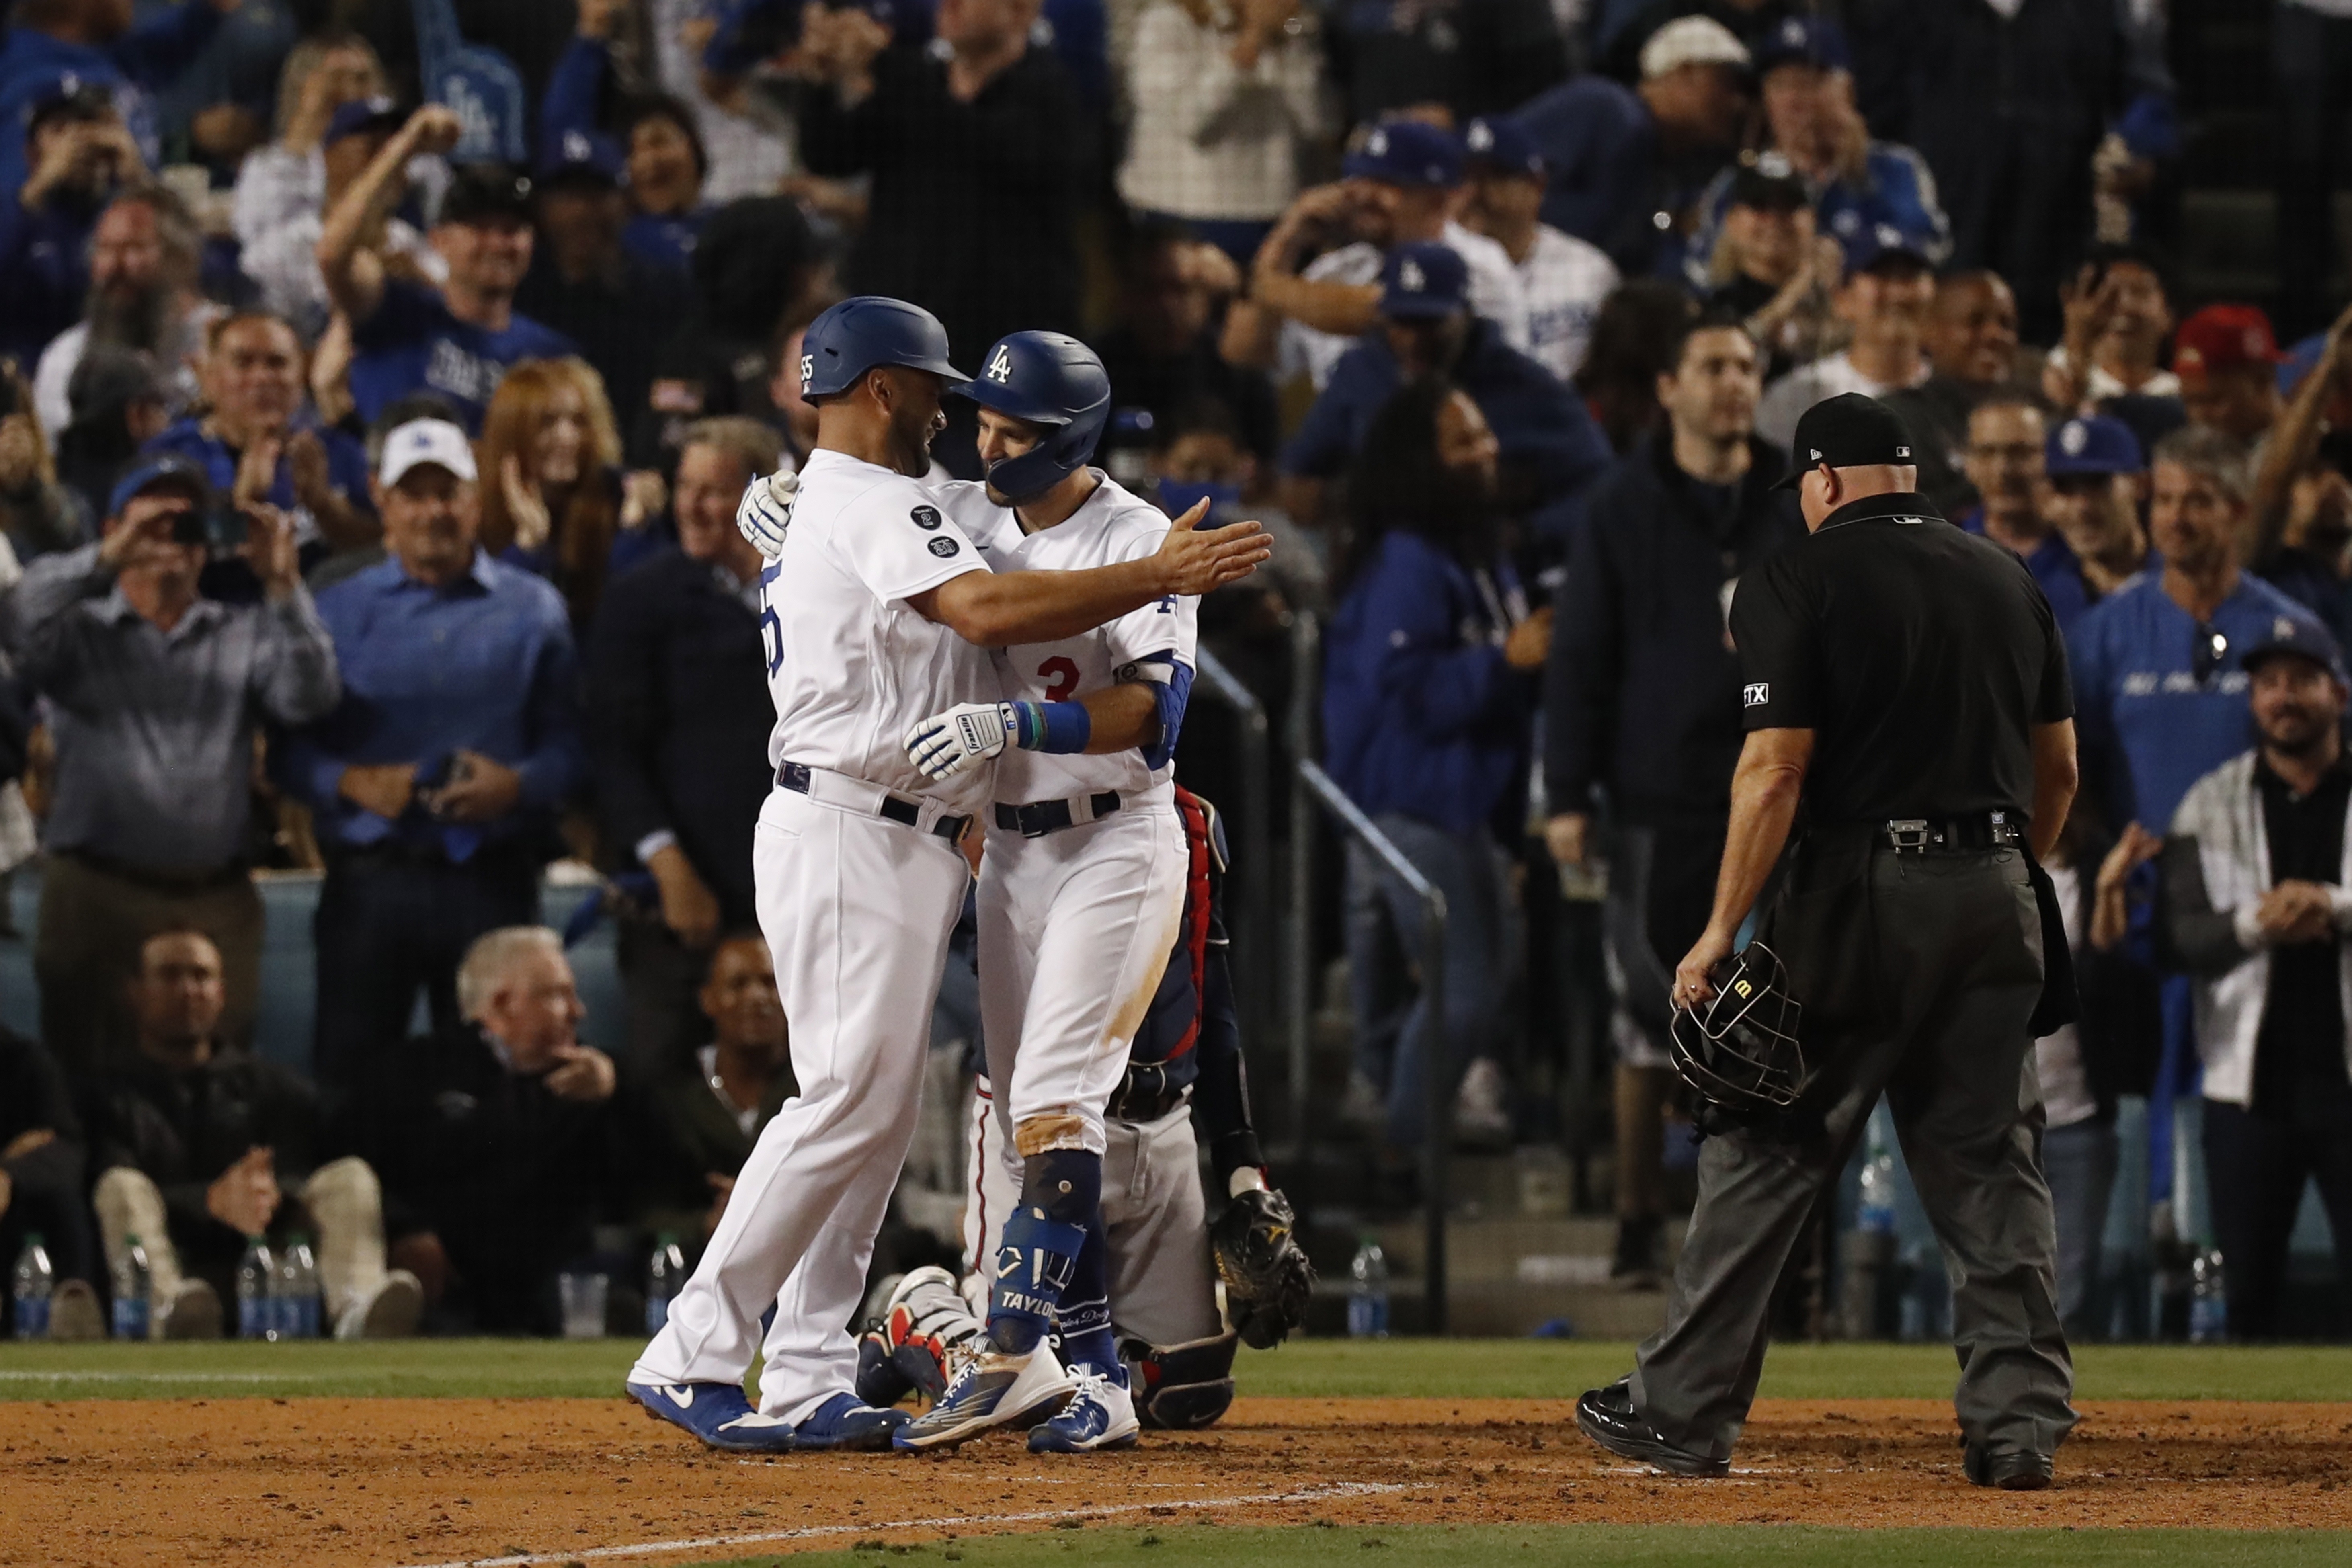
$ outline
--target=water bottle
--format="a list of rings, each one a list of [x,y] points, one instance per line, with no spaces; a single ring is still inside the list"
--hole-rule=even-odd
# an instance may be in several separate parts
[[[1364,1237],[1350,1264],[1347,1329],[1351,1338],[1386,1338],[1389,1331],[1390,1310],[1389,1272],[1384,1252],[1374,1238]]]
[[[320,1323],[319,1287],[315,1264],[306,1236],[297,1233],[290,1235],[278,1258],[275,1273],[277,1285],[275,1307],[278,1339],[306,1339],[318,1337]]]
[[[2210,1248],[2198,1255],[2191,1264],[2191,1289],[2189,1335],[2192,1343],[2221,1343],[2227,1340],[2227,1301],[2222,1254]]]
[[[263,1236],[250,1237],[236,1272],[236,1334],[243,1339],[264,1340],[274,1338],[273,1297],[275,1261]]]
[[[1861,1173],[1856,1230],[1870,1235],[1892,1235],[1895,1228],[1895,1175],[1893,1156],[1874,1121],[1869,1131],[1867,1156]]]
[[[54,1268],[44,1247],[43,1235],[30,1232],[13,1271],[14,1336],[21,1341],[46,1337],[48,1328],[50,1305],[55,1283]]]
[[[660,1333],[667,1323],[671,1304],[685,1280],[686,1269],[681,1248],[674,1233],[659,1233],[649,1264],[647,1289],[646,1295],[646,1325],[648,1337]]]
[[[144,1341],[149,1335],[152,1277],[148,1258],[138,1235],[128,1235],[122,1253],[111,1270],[111,1326],[114,1338]]]

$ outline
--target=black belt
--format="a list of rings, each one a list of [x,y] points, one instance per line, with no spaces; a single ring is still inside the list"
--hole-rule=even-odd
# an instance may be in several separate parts
[[[994,823],[998,829],[1019,832],[1025,837],[1037,837],[1075,826],[1068,801],[1061,799],[1017,805],[998,804],[994,807]],[[1122,799],[1115,790],[1094,794],[1089,800],[1094,820],[1099,820],[1119,810]]]
[[[884,818],[911,827],[919,827],[921,808],[917,802],[885,793],[875,813]],[[805,795],[812,794],[812,769],[807,765],[785,761],[775,774],[778,787]],[[940,816],[929,832],[951,843],[960,841],[971,823],[970,816]]]
[[[1973,853],[2022,846],[2026,838],[2021,825],[2007,811],[1997,811],[1946,819],[1894,819],[1878,826],[1873,833],[1899,853]]]
[[[1181,1103],[1190,1086],[1171,1086],[1169,1062],[1153,1063],[1131,1063],[1105,1112],[1109,1119],[1138,1123],[1158,1121]]]

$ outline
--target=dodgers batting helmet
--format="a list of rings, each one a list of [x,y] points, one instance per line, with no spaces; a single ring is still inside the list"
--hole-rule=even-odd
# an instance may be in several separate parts
[[[957,384],[969,379],[950,364],[949,338],[941,323],[929,311],[907,302],[881,296],[858,296],[844,300],[821,313],[803,332],[800,366],[801,395],[805,398],[837,394],[848,389],[867,371],[879,365],[898,365],[930,373]]]
[[[995,489],[1017,501],[1040,494],[1082,466],[1091,454],[1111,412],[1111,390],[1106,370],[1095,352],[1073,337],[1052,331],[1032,331],[1011,333],[991,347],[981,375],[954,389],[957,393],[1008,416],[1050,428],[1032,451],[992,464],[985,478]]]
[[[1701,1009],[1675,1008],[1669,1030],[1670,1053],[1677,1073],[1705,1100],[1737,1121],[1768,1117],[1792,1105],[1810,1081],[1811,1074],[1798,1037],[1802,1007],[1790,994],[1782,963],[1769,948],[1753,942],[1741,953],[1719,965],[1710,977],[1717,994]]]

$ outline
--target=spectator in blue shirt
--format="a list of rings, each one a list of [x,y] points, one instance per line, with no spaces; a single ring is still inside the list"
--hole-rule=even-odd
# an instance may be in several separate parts
[[[1399,391],[1380,411],[1350,477],[1351,540],[1348,577],[1327,638],[1323,707],[1327,766],[1338,784],[1446,898],[1444,1062],[1424,1063],[1420,1004],[1405,993],[1422,921],[1419,900],[1360,844],[1349,845],[1349,943],[1358,1046],[1346,1116],[1369,1131],[1383,1119],[1394,1142],[1417,1143],[1426,1114],[1453,1104],[1456,1130],[1485,1139],[1509,1137],[1495,1039],[1515,945],[1508,857],[1495,833],[1519,812],[1538,676],[1549,647],[1551,611],[1529,612],[1502,546],[1496,493],[1500,446],[1472,397],[1433,375]]]
[[[239,0],[192,0],[156,8],[146,23],[134,26],[130,4],[91,4],[87,0],[18,0],[8,18],[11,26],[0,37],[0,126],[23,125],[26,108],[53,92],[58,80],[68,78],[103,91],[114,101],[148,167],[159,165],[163,151],[153,95],[186,71]],[[0,137],[0,191],[15,191],[28,174],[23,145]]]
[[[626,191],[633,212],[622,235],[625,247],[643,260],[684,273],[711,207],[701,196],[709,161],[691,109],[674,96],[656,93],[633,95],[620,106],[617,126],[627,148]],[[626,8],[608,2],[581,5],[577,31],[550,75],[541,105],[539,157],[543,163],[558,162],[569,137],[596,134],[601,129],[600,108],[612,93],[614,78],[610,37],[626,19]]]
[[[1633,89],[1597,74],[1580,76],[1538,96],[1517,110],[1515,118],[1534,138],[1550,176],[1542,221],[1601,247],[1627,277],[1674,268],[1680,261],[1680,244],[1665,242],[1679,216],[1738,141],[1745,114],[1748,50],[1728,29],[1708,16],[1681,16],[1658,29],[1641,51],[1642,82]]]
[[[204,378],[209,412],[176,421],[146,445],[145,452],[176,454],[202,469],[214,489],[240,502],[264,501],[289,514],[306,569],[334,551],[362,548],[376,542],[379,531],[369,496],[366,455],[358,440],[320,422],[304,393],[304,358],[299,339],[285,319],[258,310],[224,316],[210,328]]]
[[[2024,560],[2047,598],[2061,631],[2069,632],[2094,599],[2074,550],[2042,510],[2047,487],[2045,420],[2039,404],[2023,394],[2007,393],[1990,396],[1971,410],[1964,468],[1980,500],[1953,521],[1967,531],[1985,535]]]
[[[344,700],[328,719],[293,736],[278,756],[289,786],[310,803],[329,866],[315,925],[318,984],[316,1071],[331,1086],[351,1082],[370,1056],[402,1040],[420,988],[441,1028],[458,1020],[452,978],[468,944],[488,931],[536,920],[539,875],[556,810],[583,773],[570,622],[561,595],[540,577],[487,558],[477,545],[479,507],[474,456],[462,430],[441,419],[404,423],[386,435],[374,495],[392,558],[336,583],[318,601],[344,676]]]
[[[1280,469],[1289,481],[1292,514],[1309,519],[1318,507],[1321,482],[1346,472],[1363,451],[1380,412],[1402,384],[1437,378],[1457,386],[1476,404],[1500,450],[1502,505],[1532,520],[1538,533],[1563,550],[1578,497],[1604,473],[1612,460],[1610,447],[1575,393],[1533,360],[1507,345],[1494,322],[1470,313],[1466,268],[1458,252],[1442,242],[1398,246],[1382,264],[1380,326],[1341,357],[1298,431],[1281,454]]]
[[[104,89],[69,77],[54,80],[43,95],[27,102],[22,145],[27,173],[21,183],[0,187],[0,295],[9,305],[0,315],[0,355],[12,355],[28,374],[45,346],[80,318],[89,284],[89,247],[100,213],[114,191],[146,169],[134,142]]]
[[[2042,500],[2042,512],[2074,549],[2093,604],[2116,590],[2147,565],[2147,540],[2140,514],[2147,487],[2147,465],[2138,441],[2128,426],[2111,416],[2092,415],[2065,420],[2051,431],[2044,452],[2049,488]]]
[[[470,165],[459,171],[443,202],[429,240],[448,268],[447,282],[439,287],[392,277],[363,245],[405,193],[407,166],[420,153],[446,153],[456,146],[462,128],[452,110],[431,103],[415,111],[326,216],[317,256],[331,300],[353,324],[349,390],[362,419],[371,421],[393,400],[423,388],[443,395],[458,410],[468,430],[478,432],[487,404],[508,366],[526,358],[560,358],[577,352],[567,338],[513,310],[513,297],[530,266],[532,249],[529,182],[497,165]]]

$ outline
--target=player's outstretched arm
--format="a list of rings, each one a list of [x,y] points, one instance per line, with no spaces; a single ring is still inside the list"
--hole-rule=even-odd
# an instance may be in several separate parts
[[[1082,571],[967,573],[908,601],[917,612],[977,645],[992,647],[1070,638],[1168,595],[1199,595],[1250,574],[1271,555],[1271,545],[1260,524],[1246,521],[1206,531],[1196,527],[1208,510],[1204,500],[1174,521],[1159,552],[1149,557]]]

